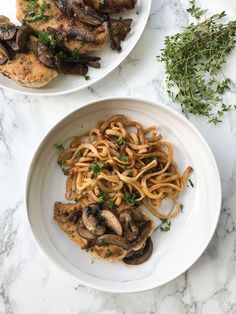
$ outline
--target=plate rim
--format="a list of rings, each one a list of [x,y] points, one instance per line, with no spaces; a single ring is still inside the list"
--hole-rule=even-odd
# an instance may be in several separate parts
[[[25,197],[26,213],[28,224],[33,235],[34,240],[43,253],[53,265],[68,276],[78,282],[88,287],[106,292],[117,293],[126,293],[146,291],[155,288],[159,287],[173,280],[181,275],[197,262],[197,261],[205,251],[209,244],[216,230],[221,210],[222,198],[222,188],[219,170],[213,152],[203,136],[191,122],[175,110],[161,103],[138,97],[132,97],[129,96],[125,97],[106,97],[93,101],[84,104],[63,117],[46,132],[43,136],[32,156],[30,164],[28,168],[27,177],[25,187]],[[156,106],[186,123],[189,128],[193,130],[195,134],[202,143],[207,152],[207,154],[211,160],[213,168],[215,169],[215,173],[217,180],[215,183],[215,189],[218,190],[218,203],[216,208],[215,206],[215,214],[213,223],[211,225],[211,230],[208,237],[205,241],[205,243],[199,251],[197,255],[195,256],[178,271],[161,283],[156,285],[155,282],[151,282],[144,287],[137,286],[134,290],[132,287],[126,287],[122,289],[116,287],[112,288],[102,287],[97,283],[88,283],[74,275],[54,259],[49,256],[37,236],[30,221],[28,198],[32,173],[39,154],[48,136],[55,131],[62,122],[80,110],[88,107],[97,105],[102,102],[117,101],[145,102],[152,106]],[[110,280],[102,280],[108,282]]]
[[[69,90],[54,92],[43,92],[41,93],[37,91],[41,89],[39,88],[34,88],[34,91],[28,91],[18,90],[12,87],[4,86],[0,81],[0,88],[13,92],[23,95],[30,96],[37,96],[46,97],[61,96],[71,94],[85,89],[92,86],[105,78],[110,75],[113,71],[117,69],[121,63],[123,63],[130,54],[134,49],[138,43],[142,36],[144,32],[151,13],[152,1],[154,0],[148,0],[148,4],[146,12],[145,20],[140,29],[140,33],[135,40],[133,45],[131,45],[128,49],[124,50],[124,56],[118,61],[115,64],[108,72],[106,72],[101,76],[97,78],[90,82],[88,80],[87,82],[84,86],[80,86],[73,88]],[[21,87],[25,87],[19,84],[15,82],[17,84],[21,86]],[[3,76],[4,75],[0,73],[0,75],[2,75]],[[140,0],[143,1],[147,1],[145,0]]]

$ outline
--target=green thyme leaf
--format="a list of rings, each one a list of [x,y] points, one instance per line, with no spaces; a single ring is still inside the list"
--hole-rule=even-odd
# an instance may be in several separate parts
[[[121,161],[128,161],[128,156],[125,156],[121,155],[117,158]]]
[[[208,10],[200,9],[202,8],[196,6],[196,0],[190,0],[191,7],[187,9],[187,12],[190,13],[191,16],[197,19],[200,19],[207,11]]]
[[[194,187],[194,185],[192,181],[191,180],[190,178],[189,181],[189,182],[192,188]]]
[[[59,150],[63,151],[64,149],[63,145],[61,144],[55,144],[55,147]]]
[[[118,145],[121,145],[125,144],[125,139],[123,137],[119,137],[117,141],[116,141]]]

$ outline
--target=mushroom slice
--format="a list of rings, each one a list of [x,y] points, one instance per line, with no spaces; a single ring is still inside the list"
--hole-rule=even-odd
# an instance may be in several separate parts
[[[71,27],[73,28],[69,29],[66,35],[66,37],[69,41],[71,39],[81,41],[83,42],[96,43],[96,38],[90,31],[85,28]]]
[[[121,47],[121,41],[124,41],[128,34],[131,30],[131,27],[132,19],[116,20],[118,19],[110,19],[108,22],[109,35],[111,40],[111,46],[112,50],[116,50],[116,51],[120,52],[122,48]]]
[[[65,56],[65,58],[62,58],[59,52],[54,58],[54,62],[58,72],[64,74],[71,74],[84,76],[87,74],[88,70],[88,68],[86,64],[83,64],[79,62],[73,61],[72,61]]]
[[[85,228],[84,228],[79,224],[78,223],[77,230],[78,234],[83,238],[87,240],[92,240],[96,239],[96,236],[88,230]]]
[[[38,57],[41,63],[42,63],[48,67],[53,68],[55,68],[54,62],[54,58],[52,50],[49,48],[40,43],[38,43],[38,47],[37,51]]]
[[[92,6],[101,12],[114,13],[116,13],[127,10],[130,10],[134,8],[137,1],[135,0],[84,0],[85,3]]]
[[[102,210],[101,215],[101,217],[105,220],[105,224],[118,235],[121,236],[122,234],[122,227],[117,217],[109,210]]]
[[[11,47],[13,51],[24,52],[26,52],[28,49],[28,44],[29,38],[32,33],[32,29],[30,27],[26,26],[20,26],[22,27],[18,27],[17,32],[15,38],[7,42],[10,47]]]
[[[146,242],[144,247],[142,248],[137,251],[133,251],[129,252],[125,258],[123,259],[124,263],[128,264],[129,265],[139,265],[145,262],[149,259],[152,254],[153,250],[153,243],[150,237],[149,237]]]
[[[9,54],[7,50],[3,45],[3,44],[0,43],[0,65],[3,65],[4,64],[10,59]]]
[[[57,6],[61,11],[62,13],[67,14],[68,4],[68,0],[53,0]]]
[[[130,241],[132,241],[136,239],[138,235],[139,231],[139,227],[138,226],[135,222],[133,218],[133,211],[129,209],[125,209],[127,210],[122,210],[119,216],[119,218],[123,225],[123,234],[124,238]]]
[[[0,40],[7,41],[13,39],[16,33],[17,29],[17,27],[12,23],[0,23]]]
[[[100,223],[98,214],[98,210],[97,207],[93,207],[92,208],[93,204],[91,205],[83,211],[82,218],[84,224],[86,228],[94,234],[97,235],[102,235],[105,233],[106,229],[106,227]]]
[[[143,245],[143,244],[146,240],[151,234],[154,228],[154,225],[152,221],[150,220],[142,223],[140,223],[139,229],[139,233],[137,238],[132,242],[132,246],[134,250],[136,250],[140,249]]]
[[[102,24],[106,21],[107,17],[107,16],[101,13],[100,13],[93,8],[84,4],[83,2],[79,3],[75,1],[73,1],[71,6],[74,13],[74,17],[78,19],[81,22],[83,22],[90,25],[97,26],[101,25]]]
[[[113,245],[121,247],[126,250],[128,250],[131,248],[131,244],[124,238],[120,236],[113,234],[106,234],[99,237],[95,240],[95,244],[100,246],[109,245]]]

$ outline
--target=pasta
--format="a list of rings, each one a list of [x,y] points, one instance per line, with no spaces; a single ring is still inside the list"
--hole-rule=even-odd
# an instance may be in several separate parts
[[[64,149],[60,154],[57,162],[62,166],[67,177],[65,198],[68,200],[72,200],[76,201],[85,196],[89,196],[94,202],[106,203],[109,208],[120,206],[125,203],[129,205],[140,204],[144,204],[150,212],[160,219],[167,219],[175,217],[180,212],[179,194],[183,191],[189,176],[192,171],[192,167],[187,167],[183,174],[180,174],[177,166],[173,158],[174,153],[172,144],[163,140],[155,125],[145,128],[139,122],[128,120],[124,115],[115,115],[105,121],[98,122],[95,128],[91,129],[89,133],[83,135],[72,139],[69,148]],[[172,210],[164,214],[160,210],[161,204],[165,198],[172,199],[175,205]]]

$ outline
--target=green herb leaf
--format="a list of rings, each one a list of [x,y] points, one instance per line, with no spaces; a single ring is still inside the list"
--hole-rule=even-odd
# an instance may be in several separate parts
[[[125,156],[121,155],[117,158],[121,161],[128,161],[128,156]]]
[[[129,205],[134,205],[136,201],[136,195],[133,193],[126,193],[125,196],[125,202]]]
[[[38,32],[38,38],[39,42],[46,46],[49,46],[53,48],[56,46],[57,40],[52,34],[45,32],[41,31],[43,32]]]
[[[64,149],[63,145],[61,144],[55,144],[55,147],[59,150],[63,151]]]
[[[86,75],[84,77],[86,81],[90,80],[92,78],[90,76]]]
[[[50,17],[44,13],[50,8],[50,3],[47,3],[46,0],[43,0],[42,4],[40,5],[38,2],[38,0],[28,0],[27,3],[26,11],[27,19],[24,19],[25,22],[35,22],[40,20],[47,21],[48,21]]]
[[[78,158],[82,157],[82,152],[80,151],[79,150],[76,154],[77,159]]]
[[[161,219],[162,223],[162,226],[161,224],[160,230],[164,232],[168,232],[170,230],[171,226],[171,221],[170,221],[166,219]]]
[[[118,145],[122,145],[126,143],[124,138],[123,137],[119,137],[117,141],[116,141]]]
[[[101,192],[98,196],[100,204],[101,203],[105,203],[107,200],[107,195],[103,192]]]
[[[183,213],[183,211],[184,205],[182,204],[180,204],[181,213]]]
[[[192,188],[194,187],[194,185],[192,181],[191,180],[190,178],[189,181],[189,182]]]
[[[94,163],[95,164],[89,166],[89,170],[92,171],[97,175],[101,172],[104,166],[104,164],[100,162],[98,162]]]
[[[204,15],[207,11],[208,10],[200,9],[202,8],[196,6],[196,0],[190,0],[190,4],[192,5],[191,7],[187,9],[187,12],[191,14],[190,15],[197,19],[200,19],[202,15]]]

